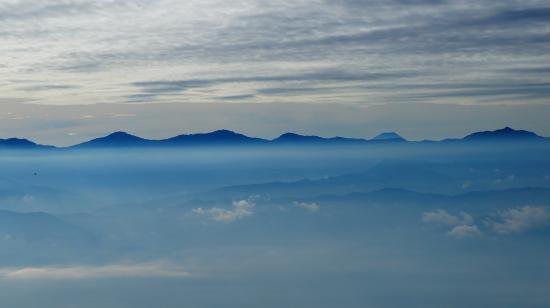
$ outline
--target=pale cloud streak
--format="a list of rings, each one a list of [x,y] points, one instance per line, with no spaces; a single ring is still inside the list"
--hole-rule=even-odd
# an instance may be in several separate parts
[[[228,209],[216,207],[208,208],[209,209],[197,208],[192,210],[193,213],[199,216],[205,216],[212,220],[219,222],[223,222],[228,223],[245,218],[249,216],[253,215],[253,211],[255,204],[248,200],[241,200],[239,201],[234,201],[232,204],[232,208]]]
[[[69,280],[92,279],[132,278],[176,278],[189,277],[191,274],[180,267],[165,263],[157,262],[145,263],[123,264],[99,265],[93,266],[89,265],[69,266],[22,267],[0,268],[0,279],[11,280]]]

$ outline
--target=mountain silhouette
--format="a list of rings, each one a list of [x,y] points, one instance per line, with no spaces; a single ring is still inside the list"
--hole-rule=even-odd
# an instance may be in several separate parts
[[[384,132],[371,139],[373,141],[407,141],[403,137],[398,134],[394,132]]]
[[[542,139],[544,138],[532,132],[523,130],[515,130],[509,127],[505,127],[505,128],[492,131],[485,131],[473,133],[463,138],[463,140],[470,141],[492,141],[515,140],[513,141],[522,140],[533,140]]]
[[[248,145],[267,145],[288,144],[297,145],[316,144],[355,143],[368,142],[364,139],[358,139],[338,137],[330,138],[324,138],[317,136],[305,136],[293,133],[286,133],[272,140],[251,137],[228,130],[219,130],[207,133],[189,134],[184,134],[165,139],[157,140],[152,140],[146,139],[124,132],[120,131],[73,146],[74,148],[131,147],[171,147],[194,146],[210,146],[229,145],[233,146]]]
[[[250,137],[228,130],[218,130],[213,132],[185,135],[181,135],[166,139],[156,141],[160,145],[171,146],[184,145],[219,145],[223,144],[227,145],[250,144],[256,144],[268,142],[268,140]]]
[[[14,138],[9,138],[7,139],[0,139],[0,148],[22,149],[28,149],[47,148],[51,148],[51,146],[49,146],[37,144],[31,141],[26,139]]]
[[[272,140],[251,137],[229,130],[224,129],[206,133],[184,134],[165,139],[155,140],[147,139],[121,131],[114,132],[108,135],[68,147],[73,149],[86,148],[116,148],[139,147],[173,147],[196,146],[239,146],[262,145],[270,146],[285,145],[299,146],[304,145],[347,145],[356,144],[360,145],[393,143],[397,141],[404,144],[427,144],[457,142],[467,143],[474,142],[499,142],[503,141],[516,142],[546,141],[550,139],[540,136],[533,132],[505,127],[505,128],[492,131],[485,131],[472,133],[461,139],[445,139],[441,141],[408,141],[395,132],[388,132],[382,133],[370,140],[357,138],[334,137],[328,138],[312,135],[303,135],[287,132]],[[38,144],[26,139],[10,138],[8,139],[0,139],[0,149],[52,149],[56,147]]]
[[[98,138],[79,144],[73,147],[86,148],[109,147],[125,147],[142,146],[151,145],[152,141],[121,131],[117,131],[106,136]]]
[[[273,142],[284,143],[306,142],[321,142],[325,141],[325,139],[317,136],[306,136],[293,133],[286,133],[281,135],[277,138],[273,140]]]
[[[331,144],[340,143],[360,143],[365,142],[368,140],[362,139],[347,138],[341,137],[325,138],[317,136],[311,135],[309,136],[301,135],[294,133],[285,133],[276,138],[271,141],[272,143],[283,144],[314,144],[333,143]]]

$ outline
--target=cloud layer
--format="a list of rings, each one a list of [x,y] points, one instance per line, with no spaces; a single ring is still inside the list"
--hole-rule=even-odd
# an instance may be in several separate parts
[[[0,74],[11,77],[0,82],[1,100],[53,104],[193,102],[278,102],[337,103],[446,102],[480,104],[493,103],[526,103],[547,102],[549,97],[550,69],[540,63],[549,63],[550,7],[547,1],[479,1],[475,2],[423,0],[411,1],[348,0],[342,1],[310,0],[292,1],[236,0],[147,1],[69,0],[60,1],[25,0],[21,1],[3,1],[0,5]]]

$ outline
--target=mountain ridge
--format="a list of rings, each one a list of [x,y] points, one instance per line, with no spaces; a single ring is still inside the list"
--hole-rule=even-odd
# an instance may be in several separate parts
[[[27,139],[12,138],[0,139],[0,149],[46,149],[50,148],[63,149],[108,148],[143,147],[174,147],[197,146],[210,146],[229,145],[234,146],[253,145],[360,145],[386,143],[422,143],[426,142],[433,143],[458,142],[484,142],[493,141],[498,142],[517,141],[545,141],[550,139],[526,130],[517,130],[507,127],[491,131],[482,131],[469,134],[462,138],[452,139],[444,139],[440,141],[409,141],[395,132],[384,132],[370,139],[341,137],[337,136],[327,138],[314,135],[303,135],[290,132],[284,133],[273,139],[266,139],[249,136],[229,130],[223,129],[205,133],[183,134],[164,139],[147,139],[122,131],[116,131],[107,135],[66,147],[58,147],[39,144]]]

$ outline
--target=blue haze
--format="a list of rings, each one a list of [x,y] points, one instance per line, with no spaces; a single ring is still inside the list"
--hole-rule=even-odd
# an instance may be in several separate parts
[[[0,305],[8,307],[220,307],[442,307],[546,307],[550,299],[550,250],[546,244],[550,236],[550,144],[545,141],[503,141],[489,139],[472,143],[457,142],[421,143],[396,142],[355,145],[310,145],[282,144],[276,147],[234,146],[167,148],[102,148],[71,150],[3,150],[0,154],[0,247]]]

